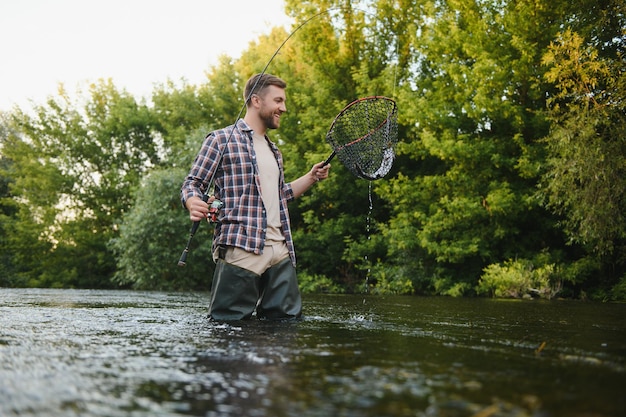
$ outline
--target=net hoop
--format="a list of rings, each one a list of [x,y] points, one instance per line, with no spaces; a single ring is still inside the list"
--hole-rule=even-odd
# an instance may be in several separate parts
[[[384,177],[391,169],[395,155],[395,146],[398,140],[397,119],[398,108],[395,101],[385,96],[370,96],[355,100],[346,106],[334,119],[326,137],[327,142],[332,146],[334,153],[352,174],[360,178],[372,180]]]

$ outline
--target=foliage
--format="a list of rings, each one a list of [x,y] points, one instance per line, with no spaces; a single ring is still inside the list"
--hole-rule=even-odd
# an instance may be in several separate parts
[[[590,250],[600,256],[607,256],[617,253],[624,253],[626,233],[626,134],[626,104],[623,99],[626,95],[626,74],[623,69],[623,55],[617,55],[622,62],[600,59],[598,49],[584,43],[583,38],[568,29],[551,45],[543,61],[549,68],[545,75],[549,81],[556,84],[558,89],[550,101],[553,129],[546,139],[551,153],[544,178],[542,192],[546,197],[548,206],[557,213],[564,216],[563,225],[572,242],[589,246]]]
[[[622,276],[618,283],[611,289],[610,299],[613,300],[625,300],[626,298],[626,275]]]
[[[298,274],[298,280],[300,291],[304,294],[318,293],[333,294],[339,294],[344,293],[344,289],[328,277],[317,275],[309,275],[307,272]]]
[[[411,279],[405,276],[395,276],[389,273],[389,271],[385,266],[379,264],[372,272],[372,278],[366,276],[365,285],[366,285],[365,292],[380,295],[410,295],[414,293],[413,283],[412,283]]]
[[[486,263],[525,254],[529,255],[554,241],[550,216],[542,211],[533,195],[542,152],[539,139],[546,134],[548,125],[542,113],[545,105],[542,92],[546,87],[536,82],[539,71],[538,63],[544,45],[548,44],[552,34],[550,23],[559,10],[536,2],[497,3],[460,1],[429,4],[421,10],[422,20],[414,46],[415,56],[409,65],[418,68],[399,93],[400,106],[415,127],[408,131],[400,150],[406,164],[399,168],[402,174],[381,185],[381,191],[396,203],[386,233],[392,258],[403,263],[416,261],[415,270],[427,270],[433,279],[415,284],[418,291],[461,295],[471,288]],[[402,16],[394,16],[401,23]]]
[[[186,212],[182,210],[178,190],[186,171],[182,169],[154,171],[142,181],[142,185],[135,194],[135,202],[131,210],[125,215],[118,238],[112,240],[111,245],[117,259],[118,269],[113,278],[114,283],[124,286],[131,286],[136,289],[154,289],[171,290],[208,289],[212,274],[211,241],[212,228],[207,224],[201,224],[193,241],[188,259],[188,264],[184,269],[178,266],[177,261],[187,241],[191,223]]]
[[[179,87],[170,81],[157,86],[152,93],[150,110],[156,121],[155,127],[164,143],[163,167],[174,166],[187,168],[191,163],[188,150],[190,143],[193,148],[192,158],[200,145],[201,141],[210,130],[224,126],[233,122],[241,105],[240,92],[242,88],[241,81],[230,58],[222,55],[219,66],[211,68],[207,73],[207,83],[197,86],[185,84]],[[190,141],[188,136],[192,133],[197,135],[195,141]]]
[[[478,2],[471,0],[287,0],[284,7],[295,23],[290,32],[278,27],[254,41],[239,58],[224,56],[207,71],[206,82],[196,85],[168,81],[157,85],[148,101],[139,101],[102,79],[71,99],[61,85],[58,95],[31,109],[16,109],[0,118],[0,286],[115,287],[171,289],[206,288],[213,265],[209,260],[210,227],[202,227],[194,240],[188,268],[178,268],[175,261],[187,240],[190,222],[178,199],[178,189],[205,134],[234,122],[244,109],[241,93],[246,78],[266,68],[288,82],[287,109],[279,130],[269,133],[284,155],[287,181],[298,177],[331,153],[323,138],[335,115],[351,100],[368,95],[389,95],[399,103],[400,142],[393,169],[384,180],[369,182],[354,178],[338,161],[333,161],[331,178],[318,184],[290,206],[302,291],[505,296],[560,296],[623,300],[626,265],[625,171],[626,87],[624,66],[626,14],[623,0],[490,0]]]
[[[487,294],[493,297],[504,298],[524,298],[537,297],[550,299],[559,293],[561,286],[561,282],[558,277],[558,267],[554,264],[547,264],[536,266],[531,261],[520,259],[508,260],[499,264],[492,264],[486,267],[478,283],[476,290],[478,294]]]
[[[12,162],[8,159],[0,154],[0,287],[10,287],[15,273],[14,256],[15,254],[11,247],[10,241],[12,222],[17,212],[17,205],[11,198],[10,184],[14,181],[11,175]],[[8,138],[8,125],[6,115],[0,112],[0,120],[1,138]],[[4,141],[0,143],[0,149],[2,149],[2,144]]]

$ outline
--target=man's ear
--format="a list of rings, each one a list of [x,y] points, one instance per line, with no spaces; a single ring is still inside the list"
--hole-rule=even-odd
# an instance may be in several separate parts
[[[250,103],[253,107],[257,109],[260,108],[261,100],[261,99],[257,94],[253,94],[250,98]]]

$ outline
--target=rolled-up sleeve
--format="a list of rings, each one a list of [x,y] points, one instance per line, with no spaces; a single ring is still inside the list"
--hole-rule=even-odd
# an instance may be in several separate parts
[[[194,196],[201,198],[206,191],[215,172],[218,169],[220,161],[220,142],[221,138],[213,132],[206,137],[193,163],[191,170],[181,186],[181,201],[184,207],[186,200]]]

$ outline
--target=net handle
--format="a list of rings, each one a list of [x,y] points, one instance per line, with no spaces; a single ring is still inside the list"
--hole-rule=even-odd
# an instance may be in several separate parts
[[[332,159],[336,156],[336,152],[334,149],[333,151],[330,155],[324,162],[322,165],[322,167],[324,167],[330,163]]]

